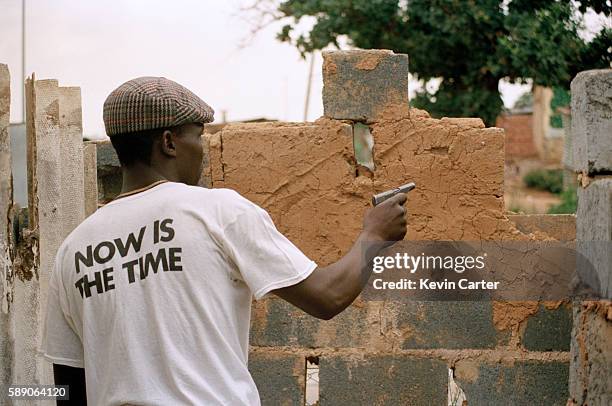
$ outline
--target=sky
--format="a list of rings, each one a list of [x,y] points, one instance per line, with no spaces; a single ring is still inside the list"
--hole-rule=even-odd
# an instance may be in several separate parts
[[[186,86],[214,108],[217,123],[225,116],[227,121],[264,118],[292,121],[304,121],[305,100],[310,59],[304,61],[293,46],[275,40],[280,25],[271,25],[252,37],[252,26],[242,9],[254,0],[114,0],[96,1],[70,0],[26,0],[26,77],[35,72],[37,79],[58,79],[60,86],[80,86],[82,94],[84,135],[93,138],[103,137],[102,106],[108,94],[126,80],[141,76],[164,76]],[[0,0],[0,63],[8,64],[11,75],[11,123],[22,122],[22,85],[21,0]],[[322,94],[321,53],[316,53],[314,63],[307,121],[312,121],[323,115]],[[505,105],[510,107],[521,94],[529,89],[530,85],[513,85],[501,82],[500,89]],[[588,20],[591,26],[601,24],[596,15]],[[412,94],[418,84],[411,80],[409,87]]]

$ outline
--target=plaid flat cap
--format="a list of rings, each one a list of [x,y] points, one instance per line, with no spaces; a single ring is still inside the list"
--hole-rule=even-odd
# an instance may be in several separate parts
[[[212,108],[192,92],[174,81],[161,77],[140,77],[126,82],[110,93],[104,103],[103,116],[106,132],[109,136],[159,128],[166,128],[189,123],[208,123],[213,121],[214,112]]]

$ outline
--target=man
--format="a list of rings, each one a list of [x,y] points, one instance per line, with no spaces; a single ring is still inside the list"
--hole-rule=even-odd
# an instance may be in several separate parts
[[[405,195],[399,195],[366,212],[362,231],[351,250],[337,262],[323,268],[316,265],[276,229],[268,213],[233,190],[197,188],[202,168],[203,149],[202,142],[203,124],[213,121],[213,110],[192,92],[165,78],[143,77],[126,82],[110,94],[104,105],[104,124],[122,165],[123,183],[120,195],[90,216],[67,237],[58,251],[50,283],[48,308],[42,352],[53,364],[56,385],[70,385],[70,404],[111,405],[259,405],[259,394],[247,368],[251,300],[275,294],[317,318],[330,319],[347,307],[359,295],[369,276],[364,245],[401,240],[406,232]]]

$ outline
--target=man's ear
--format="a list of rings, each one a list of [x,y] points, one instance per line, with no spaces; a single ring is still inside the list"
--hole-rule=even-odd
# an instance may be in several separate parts
[[[160,137],[161,149],[162,153],[168,156],[176,157],[176,151],[175,134],[170,130],[164,130]]]

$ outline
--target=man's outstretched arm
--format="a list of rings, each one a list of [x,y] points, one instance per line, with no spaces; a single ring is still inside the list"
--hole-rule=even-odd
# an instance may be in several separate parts
[[[272,291],[273,293],[315,317],[327,320],[341,312],[353,302],[363,289],[369,278],[371,273],[370,261],[389,242],[402,240],[406,233],[405,209],[404,205],[407,199],[406,194],[401,193],[368,211],[364,218],[363,229],[356,241],[348,253],[338,261],[326,267],[316,268],[309,277],[297,284]]]
[[[55,385],[68,385],[69,389],[69,400],[57,400],[57,405],[60,406],[87,406],[85,375],[85,370],[82,368],[78,368],[57,364],[53,364],[54,377]]]

